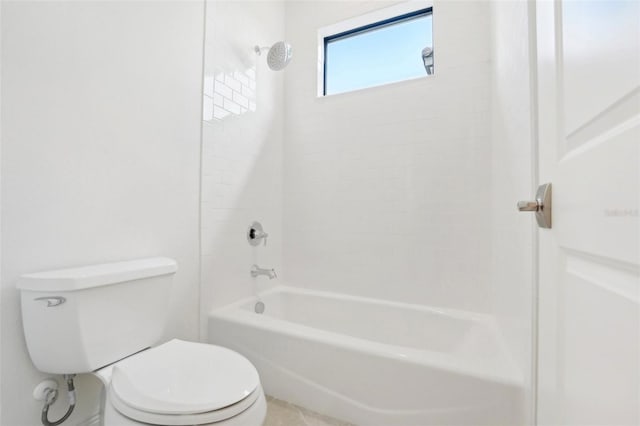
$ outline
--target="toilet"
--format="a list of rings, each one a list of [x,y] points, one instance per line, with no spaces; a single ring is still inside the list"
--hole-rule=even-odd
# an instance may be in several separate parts
[[[110,426],[151,424],[164,425],[259,426],[266,417],[266,402],[257,370],[247,359],[232,350],[218,346],[175,339],[161,344],[173,276],[177,270],[177,262],[168,258],[152,258],[22,275],[17,284],[21,297],[24,332],[30,357],[37,369],[45,373],[60,374],[91,373],[104,383],[103,401],[103,425]]]

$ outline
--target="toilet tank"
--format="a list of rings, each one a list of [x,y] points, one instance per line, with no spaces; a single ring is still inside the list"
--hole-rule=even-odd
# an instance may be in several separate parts
[[[68,374],[90,372],[158,343],[163,334],[173,276],[177,270],[177,262],[168,258],[158,257],[29,274],[21,276],[16,287],[21,291],[22,314],[24,333],[30,357],[37,369],[43,372],[57,374]]]

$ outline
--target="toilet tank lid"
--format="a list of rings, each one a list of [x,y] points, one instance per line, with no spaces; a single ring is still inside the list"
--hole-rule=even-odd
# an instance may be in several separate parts
[[[22,290],[48,292],[73,291],[114,284],[139,279],[148,278],[175,273],[177,269],[177,262],[171,258],[161,257],[154,257],[121,262],[94,265],[34,273],[22,275],[17,282],[17,289]]]

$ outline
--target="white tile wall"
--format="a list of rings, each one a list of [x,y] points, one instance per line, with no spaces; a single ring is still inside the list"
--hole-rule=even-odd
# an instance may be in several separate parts
[[[232,75],[226,74],[222,71],[217,72],[215,76],[210,75],[204,76],[203,113],[203,121],[208,122],[214,120],[222,120],[230,116],[244,114],[250,111],[255,112],[256,108],[256,104],[255,91],[251,87],[255,88],[256,84],[255,77],[255,66],[242,72],[234,71]]]
[[[292,285],[429,305],[486,311],[490,309],[490,211],[487,207],[490,191],[491,144],[489,138],[489,12],[487,2],[435,2],[433,19],[436,71],[435,77],[316,99],[316,29],[358,14],[389,5],[384,2],[287,2],[287,37],[294,47],[294,59],[288,68],[285,85],[286,127],[284,171],[284,259],[288,282]]]
[[[268,45],[284,38],[284,5],[278,2],[234,2],[209,0],[207,4],[207,27],[205,49],[205,70],[204,101],[203,131],[201,224],[202,254],[201,311],[204,316],[211,308],[223,305],[274,284],[264,277],[251,278],[249,272],[252,264],[256,263],[263,267],[276,268],[279,277],[283,277],[281,251],[283,237],[282,228],[283,74],[268,70],[264,56],[258,57],[253,50],[255,45]],[[253,220],[259,220],[270,235],[267,246],[251,247],[246,240],[246,230]]]

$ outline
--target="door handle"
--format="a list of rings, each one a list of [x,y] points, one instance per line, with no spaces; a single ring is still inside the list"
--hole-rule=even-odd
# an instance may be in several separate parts
[[[552,227],[552,187],[551,183],[546,183],[538,187],[535,200],[518,201],[517,206],[518,210],[522,212],[535,212],[536,220],[540,228],[548,229]]]
[[[521,211],[536,211],[540,208],[540,204],[536,201],[519,201],[518,204],[518,210]]]

